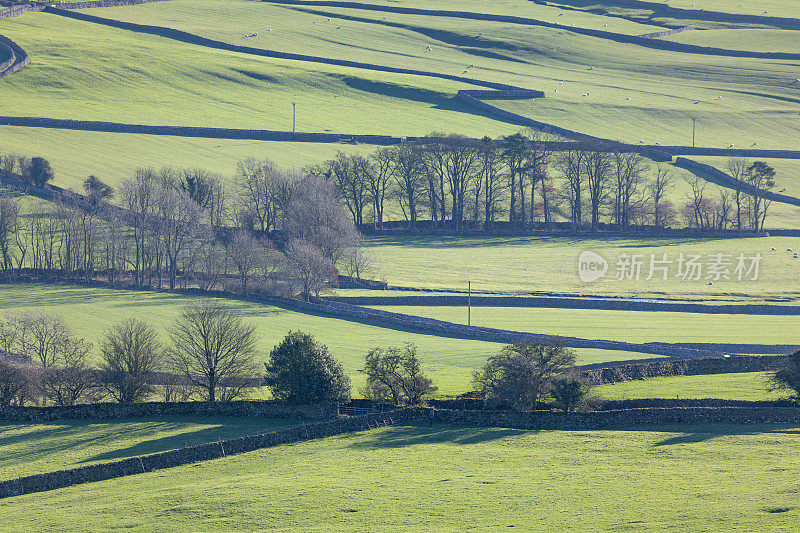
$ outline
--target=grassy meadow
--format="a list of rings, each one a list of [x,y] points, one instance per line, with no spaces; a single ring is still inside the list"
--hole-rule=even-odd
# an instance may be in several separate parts
[[[800,336],[796,328],[799,318],[795,316],[702,314],[696,313],[596,310],[508,307],[476,307],[471,308],[471,324],[475,326],[594,339],[609,339],[631,342],[702,342],[780,344],[800,344]],[[420,307],[405,306],[372,306],[380,309],[467,324],[466,306],[453,307],[439,306]]]
[[[795,300],[800,294],[800,263],[784,250],[800,248],[799,239],[782,237],[725,239],[671,238],[532,237],[378,237],[370,239],[370,250],[376,261],[376,271],[393,286],[466,291],[468,279],[472,281],[472,291],[479,292],[551,293],[638,297],[668,297],[681,299],[722,301],[771,299],[780,300]],[[655,254],[659,260],[666,252],[668,260],[677,261],[680,254],[706,256],[721,253],[751,257],[761,253],[759,279],[755,281],[719,280],[709,286],[704,273],[698,281],[675,278],[677,265],[673,264],[666,282],[658,274],[648,282],[650,254]],[[606,278],[590,283],[583,283],[578,276],[578,257],[584,249],[594,251],[610,262]],[[617,262],[621,254],[643,255],[640,279],[616,280]]]
[[[769,391],[768,372],[751,372],[749,373],[740,373],[705,375],[662,377],[603,385],[593,388],[592,392],[601,398],[613,400],[649,398],[678,398],[683,399],[706,398],[755,401],[776,400],[790,397],[792,393],[785,391]]]
[[[740,531],[791,530],[797,522],[800,504],[795,481],[800,459],[790,451],[800,443],[797,428],[784,425],[714,425],[607,431],[536,431],[448,426],[422,427],[395,427],[272,448],[203,463],[9,499],[0,508],[0,520],[14,522],[16,531],[69,530],[79,523],[85,532],[121,528],[133,531],[277,529],[282,530],[447,530],[516,528],[526,530],[663,530],[671,527],[686,531]]]
[[[262,2],[202,0],[193,4],[189,15],[179,2],[148,7],[109,8],[99,11],[109,17],[133,22],[164,25],[237,44],[347,58],[356,50],[364,61],[460,74],[465,70],[472,76],[544,90],[548,96],[543,100],[494,101],[495,105],[540,120],[594,135],[635,143],[690,144],[692,115],[698,117],[698,144],[705,146],[749,146],[755,139],[764,148],[791,147],[799,131],[793,99],[797,91],[787,85],[796,78],[797,62],[708,56],[655,50],[541,27],[443,17],[391,14],[375,11],[342,8],[282,6]],[[632,24],[622,19],[507,1],[525,10],[548,10],[553,21],[587,27]],[[601,28],[635,35],[665,29],[657,26],[637,24],[633,27]],[[758,34],[753,39],[767,49],[775,43],[775,36]],[[244,39],[244,34],[258,32],[258,37]],[[467,6],[478,7],[485,3],[467,2]],[[468,132],[480,137],[487,132]]]
[[[474,129],[492,134],[509,132],[511,127],[475,113],[468,106],[451,100],[456,91],[466,86],[450,81],[251,56],[182,43],[171,40],[37,12],[3,21],[3,33],[33,54],[30,66],[0,85],[0,97],[9,109],[36,109],[36,116],[61,118],[158,124],[291,130],[293,101],[297,104],[297,131],[358,133],[425,134],[435,127],[447,131]],[[385,121],[387,115],[402,115],[405,121]]]
[[[345,320],[295,312],[268,305],[228,300],[228,305],[242,315],[246,322],[254,326],[260,339],[257,347],[259,360],[266,360],[271,349],[291,330],[301,330],[316,336],[343,365],[353,384],[355,397],[365,382],[361,370],[366,352],[375,347],[401,346],[410,342],[417,346],[423,365],[437,384],[440,396],[454,396],[471,390],[472,371],[483,365],[488,357],[497,353],[503,345],[497,343],[441,337],[372,326]],[[40,285],[0,285],[0,309],[6,311],[31,310],[59,314],[77,335],[97,344],[112,325],[127,318],[139,318],[154,327],[159,333],[163,342],[167,341],[166,330],[191,298],[174,294]],[[642,354],[620,351],[582,349],[577,351],[580,363],[587,363],[640,358]]]
[[[41,423],[26,423],[0,422],[0,480],[114,461],[208,442],[273,431],[300,424],[300,420],[226,417],[166,417],[168,418],[102,421],[94,420],[69,420]]]
[[[237,162],[246,158],[269,159],[285,169],[318,163],[334,157],[339,150],[348,153],[370,153],[378,147],[370,145],[355,145],[336,143],[303,143],[181,137],[32,128],[0,126],[0,153],[12,152],[42,156],[49,160],[55,174],[54,184],[80,191],[83,180],[94,174],[112,186],[119,186],[124,179],[132,177],[137,169],[146,167],[159,168],[166,166],[179,168],[200,167],[221,175],[228,183],[232,184]]]

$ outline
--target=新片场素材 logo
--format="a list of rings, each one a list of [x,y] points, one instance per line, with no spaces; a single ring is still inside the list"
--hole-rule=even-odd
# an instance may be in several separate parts
[[[596,253],[591,251],[585,251],[580,254],[578,264],[578,271],[580,279],[584,282],[592,282],[604,277],[608,269],[608,263],[603,257]]]

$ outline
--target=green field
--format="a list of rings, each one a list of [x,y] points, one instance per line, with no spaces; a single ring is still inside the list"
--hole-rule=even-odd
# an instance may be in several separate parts
[[[297,131],[356,133],[424,134],[436,128],[446,131],[473,129],[494,135],[514,131],[514,127],[481,116],[451,98],[457,90],[470,87],[460,83],[401,74],[382,73],[319,64],[273,59],[222,51],[38,12],[3,21],[2,32],[34,55],[29,67],[0,84],[0,97],[10,109],[35,105],[36,116],[140,123],[291,130],[293,101],[297,103]],[[404,121],[385,121],[385,115],[403,115]]]
[[[608,339],[631,342],[706,342],[772,344],[800,344],[800,336],[796,328],[798,316],[681,313],[677,312],[617,311],[582,309],[562,309],[507,307],[488,307],[474,306],[471,310],[471,325],[535,333],[596,339]],[[440,306],[417,307],[410,306],[371,306],[379,309],[467,324],[467,306],[452,307]]]
[[[301,330],[312,334],[322,343],[327,345],[334,356],[341,361],[353,382],[355,396],[360,396],[359,389],[364,383],[364,376],[358,371],[363,367],[365,354],[374,347],[400,346],[407,342],[416,344],[424,366],[439,387],[439,395],[452,396],[471,390],[472,372],[484,364],[486,359],[500,350],[502,344],[412,333],[320,316],[299,313],[261,304],[230,301],[227,304],[245,317],[246,321],[254,325],[260,338],[257,349],[259,360],[266,360],[269,352],[290,330]],[[146,321],[161,333],[163,342],[167,340],[165,330],[178,315],[183,305],[190,301],[190,297],[161,293],[49,286],[45,285],[21,286],[0,285],[0,309],[10,311],[31,309],[60,315],[76,334],[96,343],[103,339],[103,335],[114,323],[133,317]],[[577,351],[580,363],[588,363],[639,358],[643,355],[629,352],[582,349]]]
[[[742,531],[791,530],[796,526],[800,504],[795,483],[800,461],[790,450],[800,444],[797,429],[783,425],[712,425],[621,431],[528,431],[455,427],[397,427],[272,448],[199,464],[4,500],[0,515],[4,523],[13,521],[15,531],[72,530],[94,531],[121,528],[137,531],[281,529],[285,530],[495,530],[511,526],[524,530],[663,530],[671,527],[686,531]]]
[[[345,58],[357,50],[364,61],[460,74],[467,64],[470,75],[546,91],[546,100],[495,101],[495,105],[550,123],[596,135],[635,143],[641,140],[666,144],[688,144],[691,140],[691,116],[699,117],[698,144],[708,146],[749,145],[757,139],[764,148],[791,147],[799,131],[792,102],[780,97],[795,96],[796,91],[786,85],[796,77],[797,64],[792,62],[707,56],[655,50],[557,30],[513,24],[431,16],[390,14],[376,11],[324,7],[302,8],[261,3],[208,1],[192,2],[189,14],[184,0],[148,7],[109,8],[98,11],[111,18],[172,27],[237,44]],[[599,28],[602,24],[629,25],[629,21],[539,6],[523,7],[520,2],[508,2],[519,8],[549,11],[558,23]],[[639,35],[664,28],[636,24],[632,27],[603,28]],[[765,34],[762,48],[772,47],[776,37]],[[243,39],[246,32],[260,32],[257,38]],[[761,43],[761,34],[747,40]],[[473,9],[485,3],[467,2]],[[588,91],[590,98],[580,96]]]
[[[742,373],[652,378],[647,380],[623,382],[599,386],[591,390],[601,398],[615,400],[649,398],[678,398],[683,399],[706,398],[757,401],[783,399],[792,395],[787,391],[768,391],[768,374],[763,372],[754,372],[750,373]]]
[[[164,417],[166,418],[104,421],[69,420],[43,423],[13,423],[5,421],[0,422],[0,480],[113,461],[214,441],[267,432],[300,424],[300,420],[222,417]]]
[[[83,181],[90,175],[96,175],[112,186],[117,186],[125,179],[132,176],[138,168],[160,168],[166,166],[177,168],[200,167],[221,175],[227,183],[232,183],[237,161],[251,157],[270,159],[281,167],[290,168],[318,163],[331,158],[340,150],[349,153],[370,153],[377,147],[369,145],[302,143],[215,139],[80,131],[0,126],[0,153],[12,152],[48,158],[55,173],[54,183],[62,187],[80,190]]]
[[[376,259],[377,271],[390,285],[466,291],[468,279],[472,281],[472,290],[478,292],[553,293],[639,297],[665,297],[696,300],[725,300],[796,299],[800,293],[800,263],[784,250],[800,248],[799,239],[782,237],[727,239],[661,238],[515,237],[460,238],[454,237],[381,237],[371,239],[371,252]],[[697,281],[674,278],[678,266],[674,264],[666,282],[657,276],[648,281],[650,253],[660,259],[665,252],[669,260],[677,261],[680,254],[698,254],[705,258],[710,254],[744,254],[747,258],[761,253],[760,273],[757,281],[718,280],[711,286],[705,278]],[[583,283],[578,276],[578,258],[583,250],[594,250],[610,262],[606,278],[590,283]],[[621,254],[641,254],[646,262],[642,267],[640,279],[615,280],[617,262]]]

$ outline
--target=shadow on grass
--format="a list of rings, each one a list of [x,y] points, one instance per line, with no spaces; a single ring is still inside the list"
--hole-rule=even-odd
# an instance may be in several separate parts
[[[399,448],[423,444],[449,443],[466,445],[477,444],[533,433],[529,430],[525,430],[501,428],[485,428],[442,425],[435,424],[432,428],[425,426],[400,426],[394,427],[389,431],[381,431],[368,434],[367,440],[362,441],[351,444],[352,448]]]
[[[468,427],[434,423],[434,427],[430,428],[424,425],[414,426],[396,426],[387,431],[369,433],[364,440],[351,444],[352,448],[400,448],[414,445],[447,443],[465,445],[478,444],[510,438],[536,434],[544,430],[527,430],[521,429]],[[721,437],[766,434],[777,434],[800,435],[800,428],[782,424],[699,424],[697,425],[666,425],[634,426],[616,429],[594,430],[569,430],[568,433],[586,433],[602,431],[609,431],[626,433],[649,432],[675,434],[653,444],[653,447],[659,447],[700,443]]]
[[[95,421],[64,421],[32,424],[28,423],[8,423],[0,425],[0,469],[20,464],[61,457],[66,458],[63,467],[115,460],[209,442],[274,431],[299,424],[299,420],[220,417],[170,417],[166,419],[138,419]],[[82,454],[81,450],[92,451],[93,446],[104,450],[94,455],[70,461],[68,455],[72,453]],[[121,439],[125,440],[124,447],[114,447]],[[207,427],[189,427],[200,425]]]
[[[206,428],[142,441],[126,447],[110,450],[85,459],[80,463],[104,462],[122,459],[201,444],[245,436],[269,432],[297,425],[296,421],[283,420],[277,421],[262,421],[260,425],[256,419],[240,423]]]

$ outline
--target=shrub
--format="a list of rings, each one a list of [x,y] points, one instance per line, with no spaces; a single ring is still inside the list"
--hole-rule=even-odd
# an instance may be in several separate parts
[[[307,404],[325,402],[344,402],[350,399],[350,380],[344,373],[342,366],[328,351],[326,346],[320,344],[310,335],[297,331],[288,334],[271,352],[269,362],[265,363],[266,371],[266,383],[272,390],[274,397],[295,404]]]
[[[770,378],[771,390],[789,390],[794,391],[795,395],[800,396],[800,351],[797,351],[788,356],[788,365],[784,368],[779,370]]]
[[[48,160],[41,157],[33,157],[23,172],[23,178],[29,183],[38,187],[44,187],[48,182],[53,180],[54,176],[52,169]]]
[[[521,410],[532,410],[550,392],[552,379],[557,375],[562,374],[574,365],[576,357],[574,352],[560,345],[550,344],[515,343],[504,347],[499,355],[491,357],[483,368],[475,372],[474,383],[486,397],[506,401],[515,408]]]
[[[572,411],[581,405],[587,394],[587,389],[580,380],[567,378],[561,378],[552,380],[552,387],[550,393],[554,400],[557,406],[565,411]]]
[[[423,399],[435,393],[437,389],[433,384],[432,380],[425,376],[422,370],[415,346],[409,344],[403,349],[392,347],[385,350],[378,348],[371,350],[366,356],[364,372],[367,376],[367,384],[364,390],[365,397],[378,401],[389,401],[395,405],[419,405]]]

